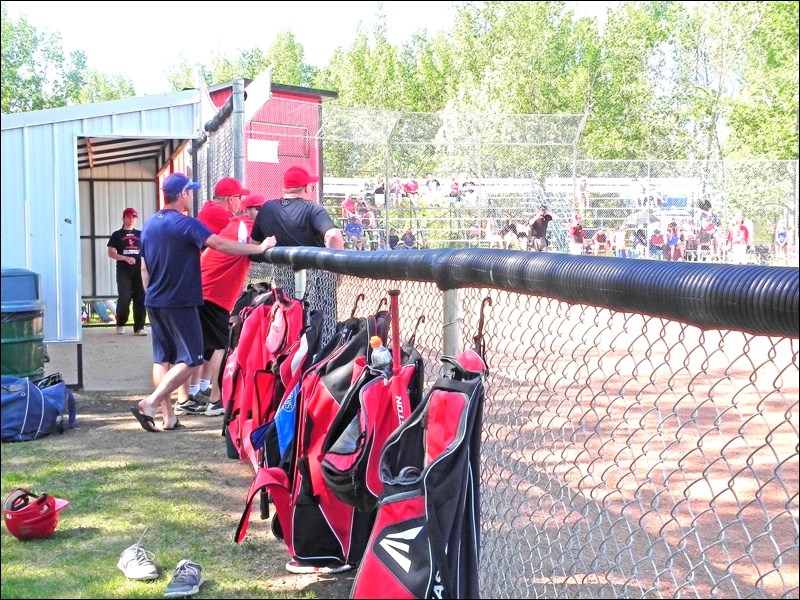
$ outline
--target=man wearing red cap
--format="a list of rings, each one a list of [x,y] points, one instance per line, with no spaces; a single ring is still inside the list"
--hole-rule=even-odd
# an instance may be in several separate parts
[[[203,333],[204,349],[203,353],[204,363],[197,380],[210,380],[211,386],[207,404],[199,401],[196,394],[180,409],[189,414],[204,414],[208,416],[218,416],[224,413],[218,381],[218,376],[228,339],[230,314],[243,288],[251,263],[248,256],[231,256],[213,248],[207,248],[201,255],[200,261],[203,295],[203,305],[198,309]],[[252,194],[242,200],[240,206],[241,214],[233,216],[218,236],[232,241],[247,242],[259,209],[266,201],[262,195]]]
[[[141,242],[142,276],[146,291],[145,302],[151,322],[154,391],[130,410],[144,430],[156,432],[155,417],[160,407],[163,419],[162,430],[173,430],[179,425],[170,401],[171,393],[190,380],[195,368],[203,364],[203,335],[198,308],[204,304],[200,264],[200,250],[207,247],[235,256],[246,256],[261,254],[276,244],[274,238],[266,238],[259,246],[230,240],[214,234],[197,219],[186,215],[194,200],[193,191],[201,186],[182,173],[174,173],[165,179],[162,187],[165,199],[164,208],[155,213],[143,226]]]
[[[268,202],[260,209],[252,230],[252,240],[259,243],[270,236],[275,236],[278,246],[310,246],[343,249],[344,245],[342,234],[322,205],[307,199],[303,195],[309,193],[309,187],[318,181],[320,177],[310,174],[304,167],[292,166],[284,172],[284,198]]]
[[[141,231],[133,227],[139,215],[135,209],[130,207],[123,211],[123,226],[112,233],[107,244],[108,257],[116,261],[116,280],[118,295],[116,306],[116,330],[118,334],[124,334],[130,311],[131,302],[133,301],[134,335],[144,336],[148,334],[144,329],[146,317],[145,302],[145,293],[142,281],[140,253],[141,243]]]
[[[250,194],[250,190],[243,188],[241,184],[236,178],[226,177],[217,182],[212,200],[206,201],[199,211],[197,217],[213,234],[219,234],[228,223],[232,215],[239,213],[241,199]]]

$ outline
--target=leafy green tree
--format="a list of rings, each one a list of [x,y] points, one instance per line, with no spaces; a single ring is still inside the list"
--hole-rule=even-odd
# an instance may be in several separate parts
[[[739,73],[741,77],[741,92],[731,101],[729,121],[730,131],[729,148],[731,156],[798,159],[798,129],[800,100],[798,96],[798,35],[800,7],[797,2],[764,2],[759,24],[743,46]]]
[[[55,33],[40,32],[23,17],[12,19],[8,16],[7,2],[2,2],[2,62],[0,70],[1,92],[1,107],[3,114],[51,108],[130,96],[134,95],[134,89],[130,81],[119,75],[109,77],[88,67],[85,52],[75,51],[65,58],[60,35]]]

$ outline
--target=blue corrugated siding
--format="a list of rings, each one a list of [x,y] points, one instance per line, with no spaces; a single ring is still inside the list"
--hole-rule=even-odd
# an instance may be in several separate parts
[[[77,342],[82,340],[80,309],[82,283],[81,224],[86,222],[80,214],[76,140],[78,136],[105,137],[115,136],[172,139],[190,139],[195,137],[202,124],[199,91],[145,97],[14,115],[2,115],[2,252],[0,259],[3,268],[26,268],[41,274],[42,298],[45,303],[44,332],[46,342]]]

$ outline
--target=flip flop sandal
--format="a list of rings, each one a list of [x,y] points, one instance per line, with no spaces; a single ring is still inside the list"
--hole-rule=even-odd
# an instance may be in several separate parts
[[[130,407],[130,411],[135,417],[141,426],[145,431],[152,432],[159,432],[159,429],[155,425],[154,418],[148,415],[141,413],[136,406]]]
[[[180,423],[180,422],[177,418],[175,424],[171,427],[162,426],[162,430],[166,431],[170,431],[178,429],[184,429],[187,427]]]

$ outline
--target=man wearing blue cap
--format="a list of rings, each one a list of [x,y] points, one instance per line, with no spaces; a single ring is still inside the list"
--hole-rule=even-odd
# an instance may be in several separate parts
[[[165,179],[162,188],[165,199],[165,207],[153,215],[144,225],[141,237],[142,278],[146,289],[145,302],[150,319],[152,339],[154,391],[130,410],[145,430],[153,432],[160,431],[155,425],[155,416],[160,405],[163,419],[162,430],[173,430],[179,425],[170,401],[171,394],[192,376],[193,369],[203,363],[203,338],[198,309],[203,303],[200,264],[200,250],[207,247],[235,256],[246,256],[260,254],[275,246],[275,237],[269,237],[259,244],[248,244],[226,239],[214,234],[197,219],[186,215],[193,203],[193,190],[200,189],[200,184],[192,181],[183,173],[174,173]]]

